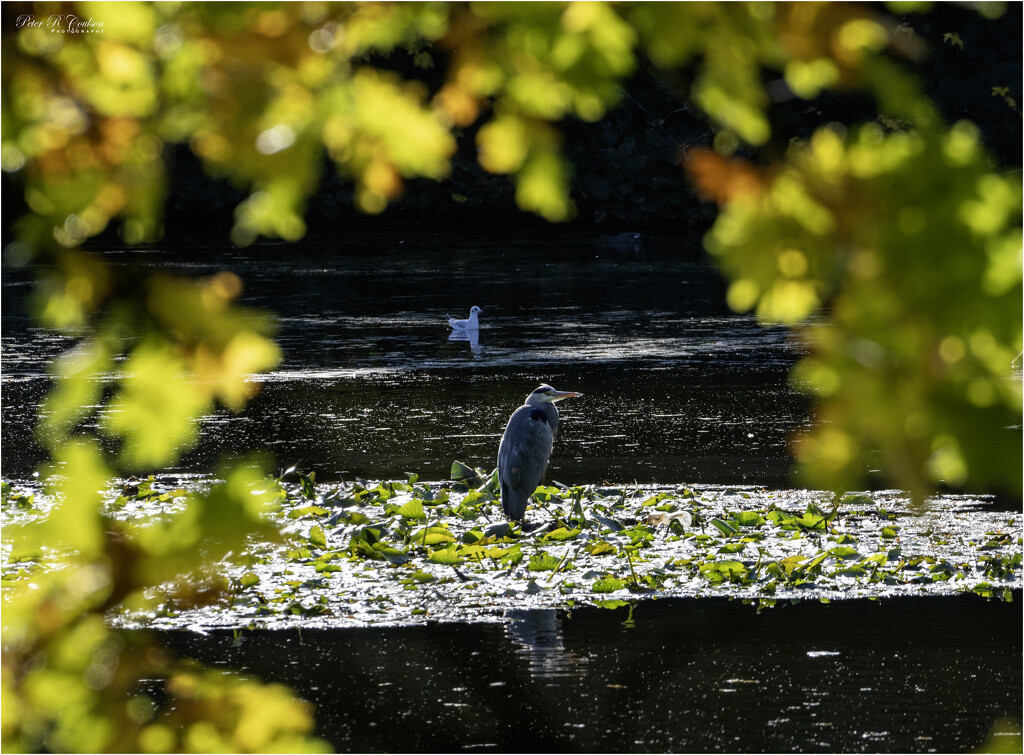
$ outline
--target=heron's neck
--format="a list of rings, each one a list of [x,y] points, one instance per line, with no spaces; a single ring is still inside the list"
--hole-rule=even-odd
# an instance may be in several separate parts
[[[535,398],[531,396],[526,399],[525,404],[532,407],[539,408],[550,407],[550,410],[557,414],[557,408],[554,402],[548,400],[543,398]]]

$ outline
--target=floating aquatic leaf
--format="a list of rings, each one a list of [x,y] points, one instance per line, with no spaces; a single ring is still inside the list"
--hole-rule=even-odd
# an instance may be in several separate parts
[[[601,516],[595,515],[593,518],[603,526],[613,532],[619,532],[627,528],[622,523],[610,517]]]
[[[531,496],[536,500],[542,502],[562,502],[562,490],[553,486],[539,486]]]
[[[803,568],[806,572],[810,572],[820,566],[829,555],[828,551],[819,554],[812,559],[803,564]]]
[[[765,520],[758,511],[740,511],[735,514],[733,520],[741,527],[758,527],[764,524]]]
[[[643,500],[640,505],[643,507],[653,507],[660,503],[671,495],[669,492],[662,492]]]
[[[560,559],[547,553],[543,552],[531,556],[528,565],[528,570],[533,571],[547,571],[556,569],[560,563]]]
[[[317,525],[310,529],[309,539],[312,544],[320,548],[325,548],[327,544],[326,537],[323,528]]]
[[[246,572],[239,577],[239,582],[243,588],[251,587],[260,583],[260,577],[252,572]]]
[[[316,505],[310,505],[290,510],[287,514],[288,518],[296,519],[305,516],[312,516],[321,517],[331,512],[327,509]]]
[[[487,493],[476,490],[470,490],[464,497],[461,502],[462,507],[478,507],[483,503],[490,502],[494,498]]]
[[[597,593],[604,593],[613,592],[620,589],[624,589],[628,583],[624,580],[612,577],[607,577],[595,581],[591,587],[591,591]]]
[[[506,565],[512,566],[521,562],[524,557],[521,545],[516,544],[509,549],[507,554],[501,557],[501,562]]]
[[[395,509],[394,513],[405,518],[416,520],[426,519],[423,506],[420,500],[414,499],[409,501],[402,506]]]
[[[811,530],[824,529],[826,524],[826,518],[819,514],[808,511],[802,516],[795,519],[795,523],[801,528],[807,530]]]
[[[739,533],[739,529],[734,525],[719,518],[713,518],[710,523],[715,527],[723,534],[727,536],[731,536]]]
[[[747,568],[741,563],[737,561],[727,560],[728,561],[708,562],[699,566],[699,572],[711,582],[714,583],[726,581],[732,582],[737,581],[742,581],[747,572]]]
[[[454,542],[455,538],[454,534],[448,529],[444,527],[434,526],[419,529],[410,535],[410,539],[414,544],[429,546],[445,542]]]
[[[543,540],[556,541],[563,541],[575,539],[579,536],[581,530],[577,529],[568,530],[563,527],[562,527],[547,533],[542,538]]]
[[[610,609],[616,609],[622,607],[628,606],[629,602],[618,599],[605,599],[601,600],[595,600],[594,605],[601,608]]]
[[[412,560],[412,556],[402,551],[392,547],[384,547],[380,549],[381,555],[389,562],[396,565],[400,565],[408,562]]]
[[[463,560],[454,547],[450,547],[443,549],[434,551],[429,555],[427,560],[432,563],[448,565],[459,565],[463,563]]]
[[[483,531],[486,536],[492,538],[502,538],[507,537],[513,534],[512,526],[505,522],[500,522],[486,526]]]
[[[855,559],[860,557],[860,553],[854,548],[840,546],[833,548],[828,551],[829,554],[839,559]]]
[[[451,479],[459,482],[470,488],[477,488],[482,484],[484,475],[481,472],[460,461],[454,461],[452,465],[450,475]]]
[[[611,555],[615,554],[618,549],[609,543],[603,540],[583,546],[585,552],[592,556]]]
[[[861,494],[856,494],[854,495],[845,495],[839,502],[839,506],[850,507],[872,507],[876,504],[869,496]]]
[[[482,550],[482,555],[487,558],[495,559],[499,559],[503,558],[509,554],[511,550],[510,548],[491,547]]]
[[[315,472],[312,472],[308,475],[298,472],[296,473],[300,480],[302,496],[308,499],[316,499],[315,480]]]
[[[791,576],[796,569],[800,567],[801,564],[807,560],[807,557],[800,555],[792,555],[778,562],[782,569],[786,577]]]

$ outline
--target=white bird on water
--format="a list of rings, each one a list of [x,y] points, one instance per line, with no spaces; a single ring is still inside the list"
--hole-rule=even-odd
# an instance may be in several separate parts
[[[452,329],[456,331],[478,330],[479,326],[478,315],[483,311],[477,306],[473,306],[470,311],[468,319],[455,319],[449,317],[448,322]]]

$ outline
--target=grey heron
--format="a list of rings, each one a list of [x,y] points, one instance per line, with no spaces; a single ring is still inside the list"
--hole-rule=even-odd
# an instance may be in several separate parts
[[[503,510],[508,519],[523,522],[528,500],[540,483],[546,470],[557,430],[559,414],[554,402],[583,395],[570,391],[559,391],[543,383],[527,397],[525,403],[514,412],[509,420],[499,446],[498,457],[498,472]]]
[[[470,311],[468,319],[456,319],[449,317],[448,323],[455,331],[478,330],[479,326],[478,315],[483,311],[477,306],[473,306]]]

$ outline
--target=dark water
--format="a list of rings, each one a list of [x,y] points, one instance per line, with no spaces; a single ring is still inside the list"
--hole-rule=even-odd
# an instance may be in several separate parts
[[[340,751],[648,752],[964,752],[980,746],[997,718],[1015,715],[1017,737],[1020,731],[1022,614],[1017,603],[987,602],[970,596],[800,603],[763,610],[724,599],[652,601],[638,604],[626,626],[627,610],[527,611],[508,617],[508,624],[442,625],[412,628],[243,632],[238,647],[231,632],[165,634],[168,644],[186,655],[292,685],[301,696],[317,704],[318,733]]]
[[[240,251],[199,247],[119,253],[113,264],[141,275],[156,265],[194,276],[233,269],[245,282],[244,303],[278,311],[285,362],[260,380],[262,391],[240,415],[221,410],[203,422],[201,444],[183,456],[180,472],[211,473],[223,455],[269,450],[281,467],[297,464],[324,480],[403,477],[408,470],[430,480],[446,479],[453,459],[491,469],[506,418],[540,380],[586,396],[562,403],[563,417],[548,478],[569,484],[631,482],[789,485],[788,440],[808,425],[808,404],[788,384],[787,372],[799,353],[781,329],[766,329],[724,308],[724,285],[693,244],[657,238],[644,254],[609,251],[588,238],[569,236],[509,239],[458,237],[337,239]],[[168,643],[185,654],[291,685],[318,705],[318,732],[342,751],[393,751],[962,751],[977,747],[999,715],[1021,713],[1021,613],[1015,604],[987,603],[972,597],[792,604],[757,614],[751,606],[715,599],[640,602],[628,627],[625,609],[531,612],[505,617],[504,623],[337,630],[249,631],[235,648],[232,633],[166,633]],[[44,456],[31,439],[37,405],[49,387],[45,364],[73,342],[34,328],[23,314],[33,270],[3,270],[1,470],[6,478],[28,477]],[[473,304],[485,310],[478,340],[450,340],[445,315],[464,317]]]
[[[213,472],[221,456],[269,450],[282,468],[295,464],[318,473],[318,479],[401,478],[411,470],[430,480],[446,479],[454,458],[491,470],[507,416],[540,381],[585,393],[585,398],[561,404],[563,420],[548,478],[569,484],[608,481],[788,484],[788,440],[807,423],[807,402],[788,385],[787,371],[798,355],[781,328],[761,328],[751,317],[734,315],[724,306],[724,284],[695,246],[676,239],[654,239],[645,253],[618,252],[598,246],[593,237],[547,235],[521,239],[378,237],[269,246],[247,251],[196,248],[120,253],[109,258],[124,271],[161,266],[187,275],[205,275],[227,267],[240,275],[246,286],[243,303],[277,311],[285,360],[272,374],[259,377],[262,391],[240,415],[221,410],[203,422],[203,442],[181,459],[181,472]],[[28,287],[28,271],[5,271],[3,311],[3,474],[27,476],[43,457],[30,439],[35,407],[47,389],[45,362],[71,343],[32,328],[20,313]],[[450,340],[447,316],[465,317],[472,304],[484,309],[478,339]]]

